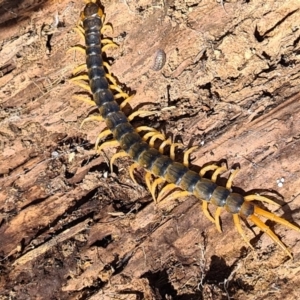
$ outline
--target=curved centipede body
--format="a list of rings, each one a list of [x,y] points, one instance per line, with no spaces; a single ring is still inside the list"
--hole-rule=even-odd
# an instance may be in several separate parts
[[[156,133],[150,134],[141,137],[138,132],[150,129],[146,126],[138,130],[133,127],[117,102],[115,98],[128,97],[116,85],[113,80],[105,71],[102,56],[104,49],[100,31],[103,27],[103,12],[95,1],[87,3],[81,16],[85,39],[86,62],[90,91],[103,119],[106,123],[108,129],[99,135],[97,145],[101,138],[105,137],[112,133],[114,141],[103,143],[107,145],[119,145],[124,152],[118,153],[115,158],[128,154],[135,162],[130,170],[131,176],[136,165],[146,169],[145,181],[155,201],[169,200],[184,196],[193,195],[201,201],[204,215],[217,225],[217,230],[221,231],[220,220],[220,215],[222,208],[232,214],[235,226],[247,244],[252,247],[245,235],[240,222],[240,218],[249,220],[263,231],[291,257],[291,253],[278,237],[259,217],[263,217],[274,221],[296,231],[300,232],[299,228],[286,220],[255,205],[252,201],[256,200],[275,204],[272,200],[266,197],[258,195],[250,195],[244,196],[231,190],[232,182],[236,171],[231,174],[225,187],[221,186],[216,183],[217,176],[225,169],[214,165],[202,169],[199,174],[189,169],[188,157],[190,150],[184,154],[184,163],[174,162],[174,145],[168,140],[163,142],[163,146],[158,149],[153,148],[155,138],[160,135]],[[214,218],[207,209],[210,203],[217,207]],[[170,145],[170,157],[163,154],[164,145]],[[156,189],[163,182],[167,183],[156,198]],[[208,170],[214,172],[210,180],[203,177]],[[149,144],[146,140],[151,137]],[[98,148],[103,149],[103,144]],[[113,90],[117,91],[117,97]],[[113,81],[112,86],[109,81]]]

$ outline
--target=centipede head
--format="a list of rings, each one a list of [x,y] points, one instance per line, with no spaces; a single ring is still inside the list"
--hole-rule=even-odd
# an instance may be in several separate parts
[[[95,0],[91,0],[93,1],[84,1],[87,3],[82,13],[81,14],[81,20],[83,20],[87,18],[92,17],[96,15],[102,17],[104,13],[103,12],[102,6],[100,2],[101,1]]]

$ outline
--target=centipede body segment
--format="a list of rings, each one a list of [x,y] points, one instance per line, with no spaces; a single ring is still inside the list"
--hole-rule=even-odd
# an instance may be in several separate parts
[[[102,57],[102,53],[111,43],[106,40],[104,46],[101,35],[103,12],[94,0],[87,3],[81,16],[85,41],[86,63],[90,90],[93,96],[93,100],[99,109],[101,117],[106,123],[107,131],[99,135],[98,144],[102,138],[112,133],[114,140],[101,145],[99,149],[103,149],[104,145],[118,145],[124,150],[113,157],[112,161],[122,156],[129,155],[135,162],[130,171],[133,178],[133,169],[138,165],[146,170],[146,183],[155,201],[159,202],[163,200],[167,201],[180,197],[192,195],[202,201],[202,208],[205,216],[215,223],[219,231],[221,231],[220,220],[220,214],[223,209],[232,214],[236,228],[248,245],[252,247],[245,235],[240,222],[240,218],[249,220],[262,230],[291,257],[291,253],[276,235],[259,217],[270,219],[289,228],[300,232],[299,228],[286,220],[258,207],[251,201],[256,200],[275,204],[268,198],[257,195],[251,195],[245,196],[231,191],[232,182],[236,173],[232,173],[227,182],[226,187],[220,186],[216,183],[216,178],[224,168],[213,165],[208,168],[202,169],[199,174],[189,169],[188,158],[189,153],[185,156],[183,164],[174,161],[174,146],[168,139],[164,145],[171,145],[170,157],[163,154],[163,147],[157,150],[153,146],[153,142],[149,143],[147,138],[165,138],[155,131],[148,128],[135,129],[129,122],[116,100],[122,96],[127,104],[129,96],[117,87],[116,83],[107,74]],[[217,207],[214,218],[207,209],[210,203]],[[203,177],[207,170],[214,171],[210,180]],[[163,183],[167,184],[156,197],[157,187]],[[138,133],[144,129],[149,133],[143,137]],[[108,80],[112,81],[111,85]]]

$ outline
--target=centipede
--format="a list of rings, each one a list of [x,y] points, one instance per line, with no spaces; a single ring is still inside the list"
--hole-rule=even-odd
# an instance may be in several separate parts
[[[86,63],[75,69],[71,80],[90,92],[93,100],[82,99],[98,107],[100,116],[88,117],[84,122],[93,119],[105,121],[107,128],[99,134],[96,143],[96,149],[101,152],[105,147],[116,146],[121,147],[121,151],[114,154],[110,161],[111,168],[117,158],[128,156],[134,161],[129,169],[129,173],[134,182],[134,170],[139,167],[145,169],[145,182],[156,204],[162,201],[169,201],[188,196],[194,196],[200,201],[204,215],[215,225],[218,231],[222,232],[220,220],[220,215],[223,208],[232,215],[234,224],[241,237],[250,248],[254,249],[247,237],[242,227],[241,219],[251,222],[270,237],[288,256],[292,258],[292,253],[269,226],[264,223],[261,218],[267,219],[293,230],[300,232],[299,227],[265,209],[260,208],[254,201],[278,205],[273,199],[257,194],[244,195],[232,191],[233,180],[237,173],[238,169],[234,170],[226,181],[226,185],[222,186],[217,183],[218,176],[228,168],[213,164],[205,166],[197,173],[190,168],[189,155],[195,150],[195,146],[184,152],[182,163],[175,160],[175,149],[178,145],[155,129],[145,126],[134,128],[131,122],[134,117],[147,115],[147,111],[137,111],[127,117],[122,110],[132,97],[120,88],[109,70],[109,65],[103,60],[103,53],[110,47],[118,47],[112,40],[103,37],[103,29],[112,29],[110,25],[104,25],[105,14],[99,1],[88,0],[81,14],[81,25],[76,29],[85,40],[85,46],[76,48],[84,52],[86,56]],[[214,205],[216,209],[213,217],[209,209],[210,204]],[[160,146],[155,148],[155,142],[158,139],[162,140]],[[113,140],[101,142],[106,137],[113,136]],[[83,75],[78,74],[85,68],[87,74]],[[211,177],[206,176],[208,172],[212,173]],[[165,154],[167,147],[170,154]]]

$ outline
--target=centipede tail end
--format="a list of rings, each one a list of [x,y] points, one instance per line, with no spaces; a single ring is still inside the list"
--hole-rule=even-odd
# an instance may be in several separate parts
[[[267,220],[271,220],[275,222],[285,226],[296,231],[300,232],[300,228],[292,224],[286,220],[272,213],[260,208],[254,204],[246,201],[242,204],[240,213],[239,214],[244,218],[251,221],[253,223],[269,236],[272,240],[284,250],[287,255],[291,258],[293,257],[291,253],[288,249],[279,238],[270,228],[270,227],[260,220],[259,216],[266,218]]]

